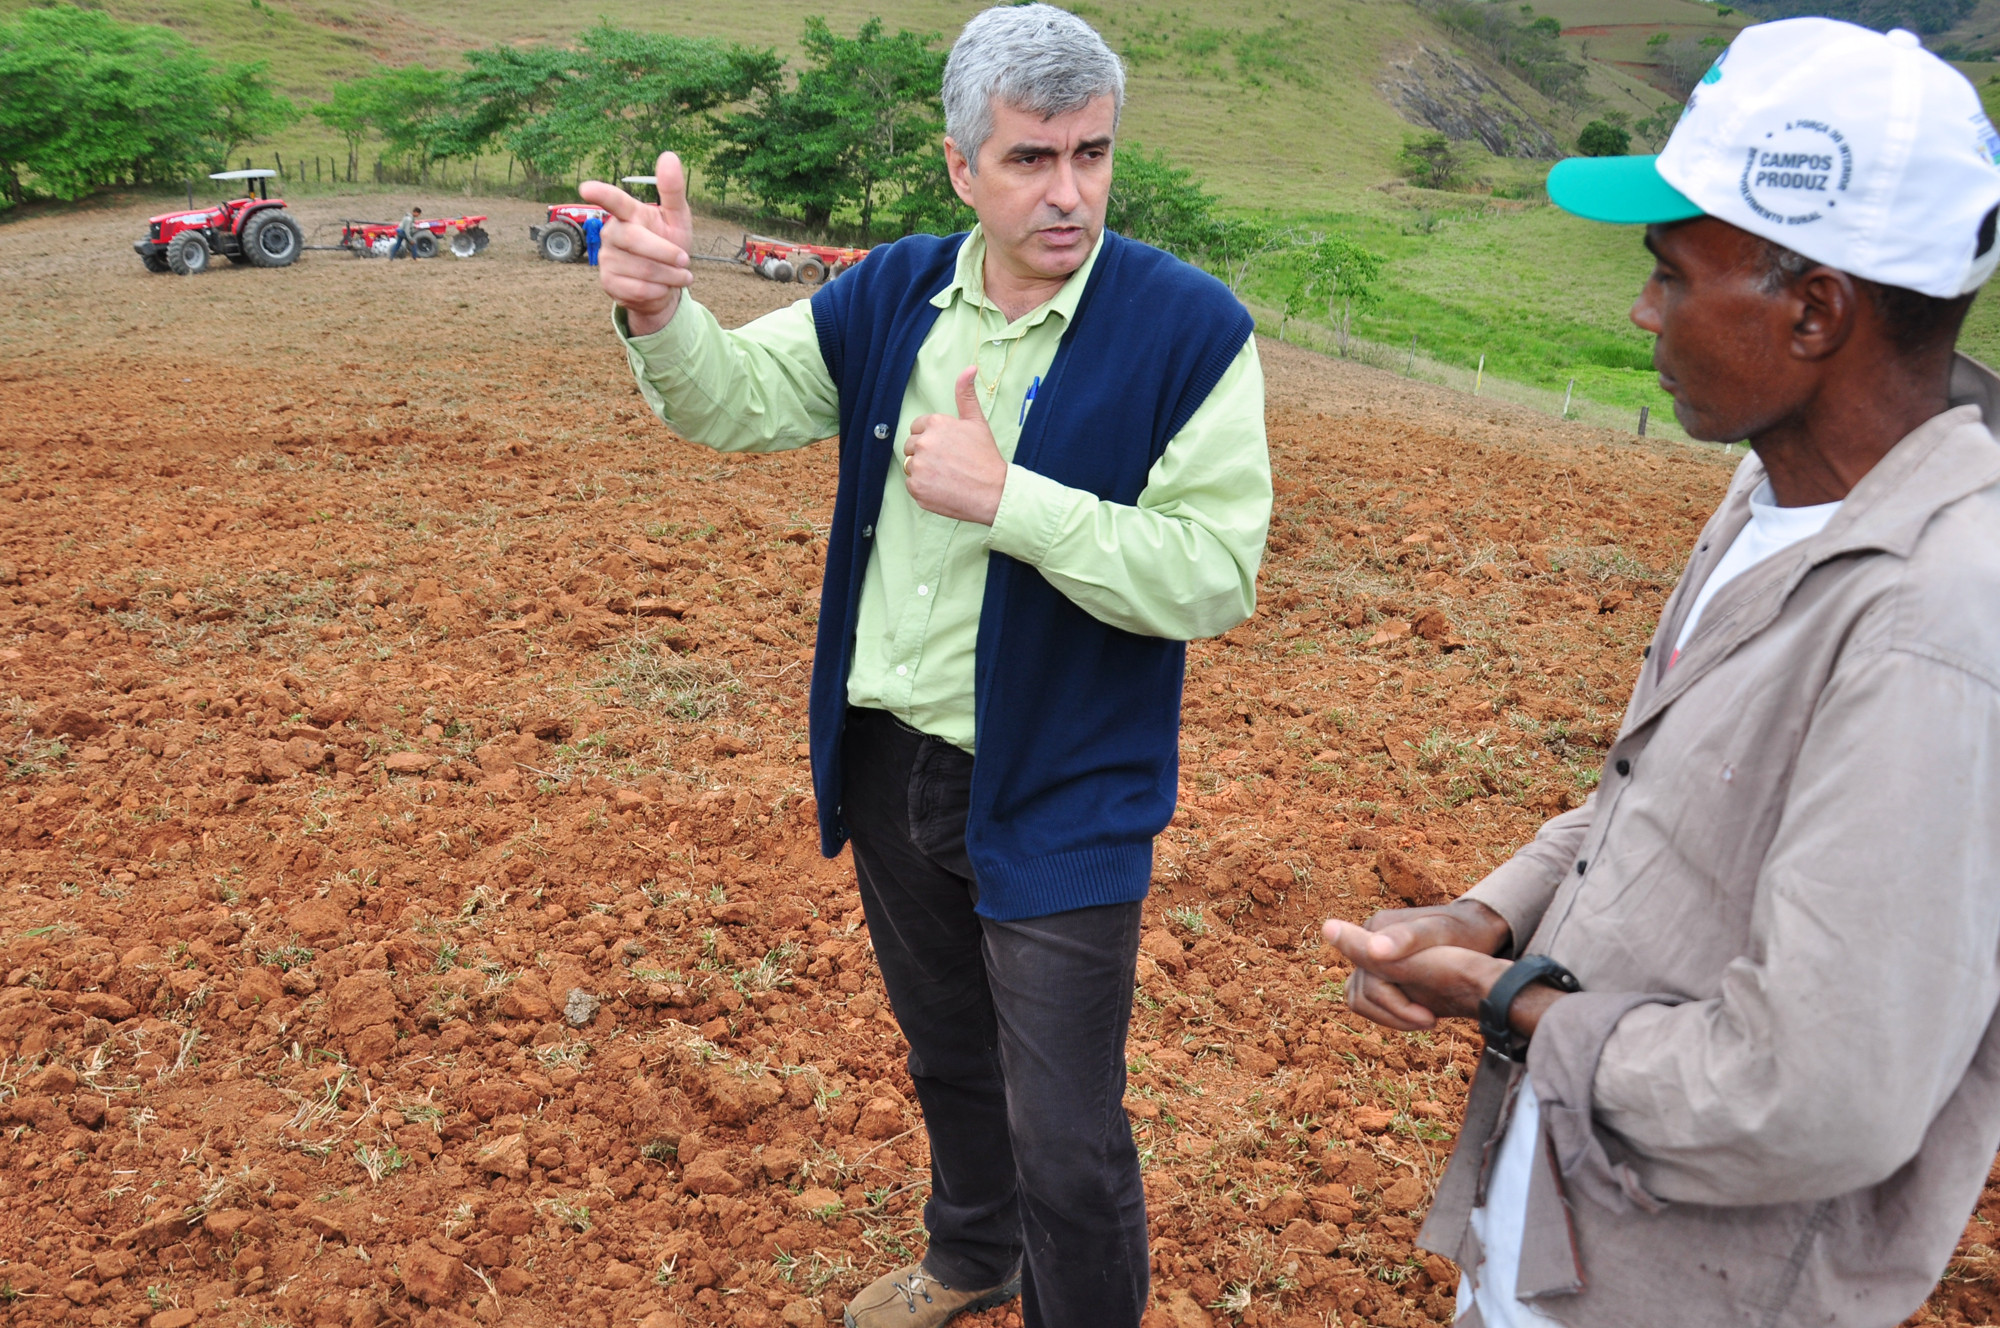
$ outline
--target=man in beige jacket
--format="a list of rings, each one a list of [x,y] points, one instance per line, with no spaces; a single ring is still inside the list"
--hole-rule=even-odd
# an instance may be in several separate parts
[[[1645,224],[1656,266],[1631,314],[1656,339],[1655,364],[1690,435],[1754,447],[1703,533],[1657,630],[1597,791],[1452,906],[1378,914],[1365,929],[1330,921],[1326,936],[1355,966],[1349,1003],[1392,1029],[1477,1014],[1488,1047],[1421,1242],[1461,1264],[1460,1325],[1895,1325],[1922,1304],[1949,1259],[2000,1144],[2000,449],[2000,380],[1952,350],[1973,294],[2000,260],[2000,142],[1969,85],[1908,35],[1804,18],[1747,28],[1708,74],[1660,157],[1570,161],[1550,175],[1551,200],[1594,220]]]

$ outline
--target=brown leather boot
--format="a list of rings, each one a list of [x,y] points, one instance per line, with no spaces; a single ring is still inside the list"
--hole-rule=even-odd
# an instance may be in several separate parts
[[[882,1277],[851,1300],[844,1312],[844,1328],[936,1328],[962,1312],[983,1310],[1012,1300],[1020,1294],[1021,1280],[1018,1274],[998,1287],[970,1290],[950,1288],[918,1264],[904,1267]]]

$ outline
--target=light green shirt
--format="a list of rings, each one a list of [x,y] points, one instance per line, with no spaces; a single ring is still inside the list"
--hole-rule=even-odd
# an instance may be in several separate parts
[[[954,281],[932,300],[941,312],[916,357],[896,428],[892,460],[858,608],[856,653],[848,684],[849,704],[887,710],[912,726],[973,751],[975,650],[989,551],[1033,565],[1059,590],[1096,619],[1131,632],[1183,640],[1219,634],[1250,617],[1272,503],[1261,370],[1253,336],[1155,465],[1135,505],[1116,504],[1010,464],[995,521],[990,528],[925,512],[907,493],[900,466],[911,423],[925,414],[957,415],[955,380],[968,364],[977,364],[979,396],[1000,452],[1010,463],[1032,402],[1029,389],[1046,374],[1097,258],[1097,250],[1051,300],[1011,323],[983,293],[983,237],[976,227],[960,249]],[[693,298],[684,298],[672,322],[649,336],[628,337],[621,309],[615,319],[641,392],[656,413],[681,436],[724,452],[779,451],[831,436],[838,431],[838,390],[823,360],[808,300],[803,300],[729,332]]]

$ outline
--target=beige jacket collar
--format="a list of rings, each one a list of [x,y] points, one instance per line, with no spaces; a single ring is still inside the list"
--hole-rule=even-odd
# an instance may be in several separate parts
[[[1958,355],[1951,378],[1951,408],[1923,424],[1896,445],[1854,488],[1822,532],[1744,572],[1714,596],[1677,661],[1672,651],[1684,621],[1702,587],[1750,519],[1749,497],[1765,479],[1765,468],[1753,452],[1740,464],[1724,501],[1705,528],[1687,570],[1665,608],[1621,734],[1637,731],[1750,637],[1771,625],[1796,587],[1815,566],[1858,551],[1879,550],[1906,558],[1929,520],[1943,507],[2000,480],[2000,451],[1985,421],[2000,421],[2000,376],[1967,356]]]

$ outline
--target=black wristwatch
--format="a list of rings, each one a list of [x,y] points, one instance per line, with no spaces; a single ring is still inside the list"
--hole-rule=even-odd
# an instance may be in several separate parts
[[[1502,974],[1479,1004],[1478,1011],[1480,1031],[1488,1049],[1509,1060],[1525,1062],[1530,1038],[1513,1030],[1510,1025],[1511,1007],[1522,990],[1534,982],[1544,982],[1564,992],[1578,992],[1582,987],[1575,975],[1547,955],[1528,955],[1515,962]]]

